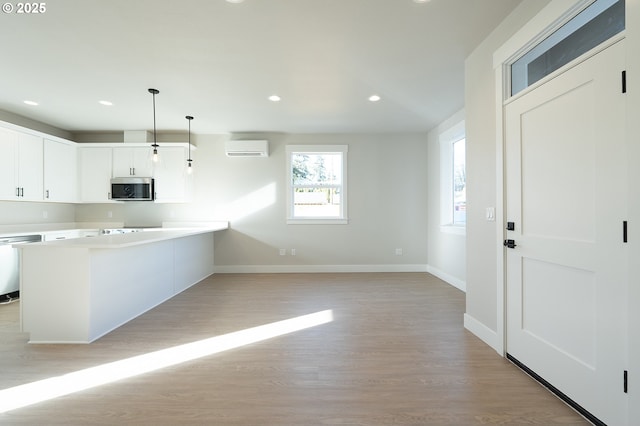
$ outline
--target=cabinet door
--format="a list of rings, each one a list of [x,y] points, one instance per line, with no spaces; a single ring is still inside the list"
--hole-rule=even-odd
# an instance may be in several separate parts
[[[82,202],[98,202],[102,203],[110,201],[110,182],[112,170],[112,148],[106,147],[79,147],[80,189],[80,197]]]
[[[153,175],[154,164],[152,160],[152,149],[149,147],[138,147],[136,148],[132,148],[132,164],[135,176],[144,177],[152,177]]]
[[[0,156],[3,160],[2,168],[0,166],[0,199],[5,200],[14,200],[18,199],[17,192],[18,187],[17,180],[17,172],[16,168],[17,160],[17,142],[17,133],[12,131],[0,128]]]
[[[20,189],[20,200],[31,201],[43,201],[43,138],[23,133],[18,133],[18,142],[19,146],[18,157],[18,181]]]
[[[71,144],[44,139],[44,197],[45,201],[67,202],[76,202],[78,194],[77,187],[77,168],[78,166],[76,146]]]
[[[113,177],[135,176],[146,177],[151,177],[153,170],[151,151],[150,147],[113,147]]]
[[[190,181],[189,177],[186,173],[187,157],[185,148],[181,147],[166,147],[162,149],[161,160],[158,165],[155,172],[155,180],[156,202],[183,202],[188,201],[188,185]]]

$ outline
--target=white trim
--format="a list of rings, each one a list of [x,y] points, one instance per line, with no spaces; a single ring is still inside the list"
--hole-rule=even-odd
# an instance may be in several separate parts
[[[458,278],[430,265],[427,265],[427,272],[433,275],[449,284],[458,289],[466,293],[466,281]]]
[[[419,264],[399,264],[395,265],[391,264],[373,265],[348,265],[343,265],[216,265],[214,269],[216,273],[344,273],[367,272],[427,272],[427,265]]]
[[[500,355],[504,356],[501,346],[502,346],[500,341],[499,334],[471,316],[465,312],[464,317],[464,328],[466,329],[482,340],[485,343],[497,351]]]
[[[501,243],[505,237],[504,223],[506,211],[504,174],[505,170],[504,157],[504,103],[510,93],[509,88],[509,64],[551,32],[572,18],[579,10],[583,9],[594,0],[553,0],[515,34],[499,48],[494,52],[493,59],[495,74],[496,145],[496,281],[497,316],[496,321],[496,337],[492,346],[499,354],[506,355],[506,290],[504,248]],[[473,332],[477,327],[469,330]]]
[[[308,224],[312,225],[323,224],[348,224],[348,145],[286,145],[285,149],[286,157],[286,172],[287,176],[286,181],[286,224]],[[294,185],[293,187],[291,172],[292,165],[291,161],[292,153],[306,153],[311,154],[338,153],[342,153],[342,181],[339,187],[341,190],[340,213],[340,217],[332,218],[313,217],[307,218],[294,216],[293,195]],[[336,187],[336,185],[330,185],[326,187]]]
[[[515,34],[498,49],[494,52],[493,59],[493,65],[494,69],[503,65],[503,64],[512,62],[542,40],[551,33],[563,25],[591,3],[596,0],[553,0],[536,15],[531,19]]]
[[[286,224],[291,225],[307,225],[311,224],[314,225],[318,224],[329,225],[344,225],[349,223],[348,219],[338,218],[334,219],[328,218],[324,219],[320,218],[307,219],[301,218],[291,218],[286,220]]]
[[[496,224],[496,295],[497,301],[496,336],[494,349],[502,355],[506,356],[506,321],[505,262],[505,250],[502,244],[506,232],[504,228],[506,211],[504,175],[505,171],[504,158],[504,118],[503,95],[508,89],[504,77],[508,70],[505,64],[496,68],[495,77],[496,92],[495,96],[496,114],[496,206],[495,210]]]
[[[441,232],[449,234],[465,236],[466,234],[466,226],[462,225],[457,225],[450,224],[446,225],[440,225],[440,230]]]

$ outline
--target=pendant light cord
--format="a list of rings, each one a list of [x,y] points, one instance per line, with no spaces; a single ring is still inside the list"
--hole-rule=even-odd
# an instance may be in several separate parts
[[[160,92],[156,89],[151,88],[147,90],[152,94],[153,98],[153,124],[154,140],[154,144],[153,142],[152,146],[154,149],[154,154],[157,154],[157,148],[159,145],[157,144],[156,129],[156,114],[155,99],[155,95],[159,93]]]
[[[185,117],[188,121],[188,153],[187,168],[187,172],[191,174],[192,161],[190,151],[191,153],[191,141],[190,143],[191,137],[191,121],[195,117],[191,116],[187,116]]]

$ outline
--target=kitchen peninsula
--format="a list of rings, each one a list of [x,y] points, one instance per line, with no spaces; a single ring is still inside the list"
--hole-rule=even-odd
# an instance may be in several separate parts
[[[45,242],[19,246],[22,252],[21,275],[21,323],[23,331],[30,333],[30,343],[90,343],[200,281],[213,273],[214,246],[213,241],[214,232],[229,228],[227,222],[218,222],[202,228],[161,228],[139,232]]]

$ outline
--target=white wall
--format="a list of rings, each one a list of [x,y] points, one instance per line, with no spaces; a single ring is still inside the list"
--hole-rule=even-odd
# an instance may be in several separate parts
[[[464,234],[455,234],[441,230],[441,184],[441,174],[440,135],[465,119],[465,112],[461,110],[432,130],[428,134],[428,163],[427,167],[428,179],[428,204],[429,208],[428,215],[428,271],[451,284],[464,291],[466,287],[466,238]]]
[[[501,242],[497,237],[497,223],[486,221],[485,208],[496,206],[496,119],[495,115],[496,105],[495,76],[493,66],[493,53],[519,29],[549,2],[545,0],[526,0],[494,30],[490,36],[482,42],[465,61],[465,96],[467,159],[467,261],[466,277],[467,291],[465,325],[493,346],[497,337],[497,297],[496,276],[497,248]]]
[[[53,203],[0,201],[0,226],[5,225],[38,224],[73,223],[75,219],[75,207],[73,204],[57,203]]]
[[[111,210],[114,222],[124,222],[127,226],[158,225],[163,221],[180,220],[230,220],[232,229],[216,234],[216,267],[218,272],[253,271],[276,271],[427,270],[427,136],[423,134],[271,134],[245,136],[269,139],[271,155],[267,158],[228,158],[224,153],[225,135],[195,135],[194,140],[198,147],[194,154],[195,201],[190,204],[176,204],[130,203],[79,205],[76,210],[76,220],[84,222],[104,222]],[[348,144],[349,225],[286,225],[285,220],[285,183],[286,173],[285,148],[287,144]],[[279,248],[287,249],[287,256],[279,256]],[[395,255],[395,248],[403,248],[403,256]],[[289,255],[292,248],[296,249],[296,256]]]

